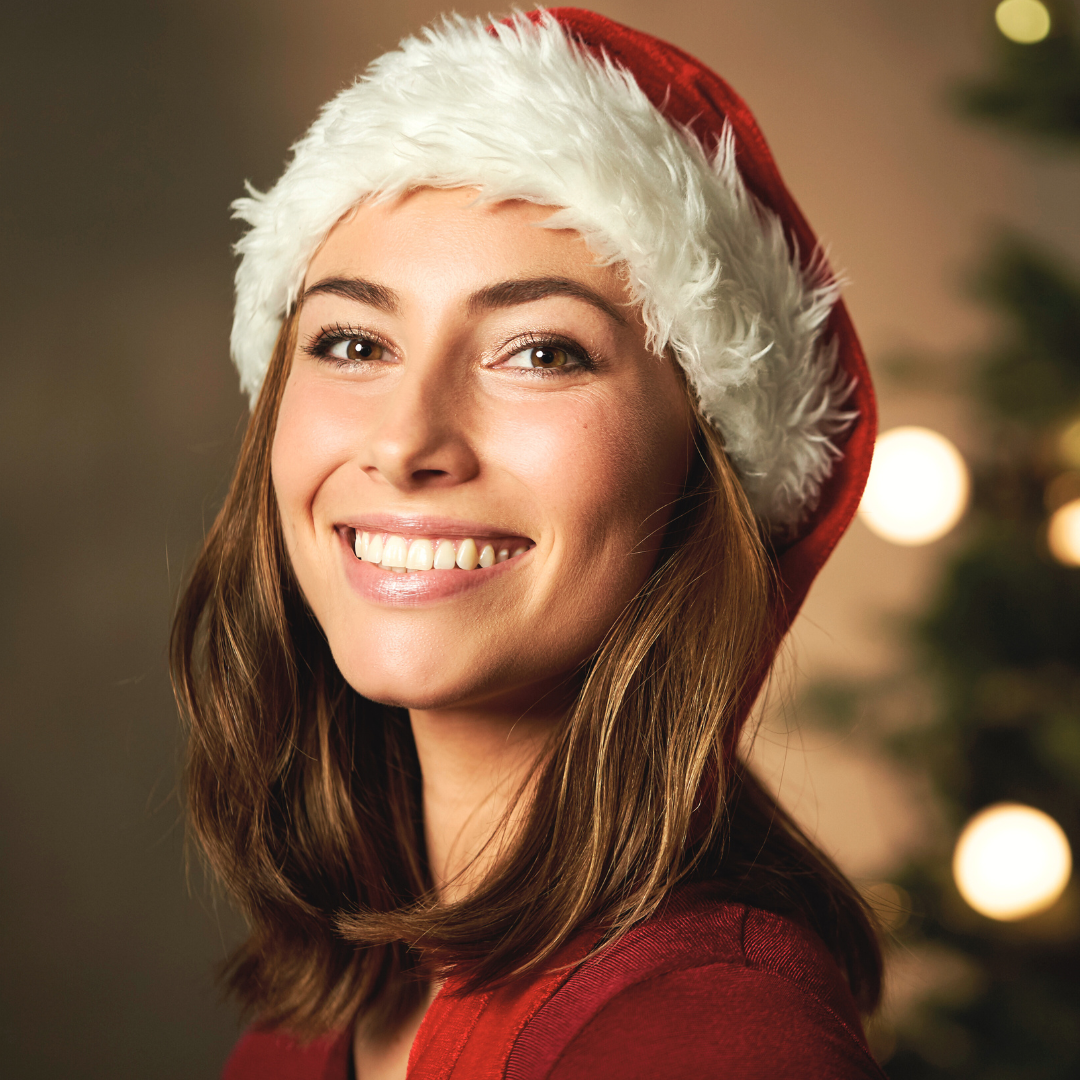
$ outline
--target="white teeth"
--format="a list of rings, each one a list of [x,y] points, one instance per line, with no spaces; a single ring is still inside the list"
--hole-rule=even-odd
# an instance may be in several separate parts
[[[424,571],[432,569],[434,560],[434,548],[432,542],[427,539],[415,539],[409,545],[406,562],[407,569],[413,571]]]
[[[447,539],[418,538],[411,541],[402,536],[355,530],[353,548],[356,557],[395,572],[421,572],[433,569],[442,570],[487,568],[525,553],[528,549],[527,544],[514,547],[500,546],[497,550],[492,542],[483,542],[481,547],[474,538],[466,538],[457,542]]]
[[[453,542],[443,539],[438,542],[434,555],[433,565],[435,569],[444,570],[453,570],[456,565],[456,557]]]
[[[475,540],[468,538],[460,543],[457,553],[456,562],[458,567],[464,570],[472,570],[476,568],[479,562],[479,557]]]
[[[383,552],[383,542],[382,535],[378,533],[370,534],[365,533],[364,536],[369,538],[362,558],[366,561],[378,564],[381,561]]]
[[[388,569],[399,568],[403,570],[407,567],[408,555],[408,544],[402,536],[392,535],[387,537],[383,545],[382,555],[380,565]]]

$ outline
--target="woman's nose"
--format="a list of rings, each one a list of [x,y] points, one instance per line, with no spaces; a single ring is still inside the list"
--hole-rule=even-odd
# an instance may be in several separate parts
[[[399,381],[381,401],[371,429],[361,466],[368,475],[404,491],[456,485],[472,479],[479,470],[479,460],[474,448],[470,420],[473,414],[467,387],[446,374],[445,365],[417,361],[406,363]]]

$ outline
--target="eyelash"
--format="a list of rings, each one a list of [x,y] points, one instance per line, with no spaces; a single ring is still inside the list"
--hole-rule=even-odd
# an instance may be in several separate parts
[[[501,350],[506,358],[530,349],[549,348],[562,350],[575,361],[570,370],[585,371],[594,371],[597,367],[597,362],[585,349],[571,339],[555,334],[547,334],[540,332],[529,332],[505,346]],[[565,368],[524,368],[516,369],[541,378],[564,377],[568,372]]]
[[[350,327],[336,324],[324,328],[305,345],[303,351],[315,359],[342,367],[351,366],[365,361],[352,361],[330,355],[330,349],[344,341],[357,340],[367,341],[391,352],[391,347],[387,341],[376,334],[356,327]]]
[[[351,361],[332,356],[329,350],[344,341],[355,340],[368,341],[388,351],[393,351],[389,343],[378,335],[360,328],[335,325],[323,328],[304,348],[304,352],[318,360],[340,366],[366,363],[363,361]],[[530,332],[502,347],[503,358],[531,349],[548,348],[559,349],[567,353],[575,362],[569,370],[594,371],[597,366],[596,360],[582,347],[572,340],[561,335]],[[568,370],[564,368],[522,368],[514,369],[539,378],[565,377]]]

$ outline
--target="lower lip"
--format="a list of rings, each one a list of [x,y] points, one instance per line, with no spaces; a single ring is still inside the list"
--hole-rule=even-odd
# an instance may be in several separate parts
[[[394,606],[416,606],[447,599],[474,591],[504,576],[528,555],[528,551],[503,562],[469,571],[461,570],[434,570],[399,573],[383,569],[375,564],[358,559],[344,535],[339,532],[347,576],[351,586],[363,598],[372,603]]]

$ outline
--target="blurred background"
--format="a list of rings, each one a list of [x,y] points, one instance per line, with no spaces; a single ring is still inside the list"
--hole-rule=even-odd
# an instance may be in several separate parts
[[[891,930],[888,1002],[870,1033],[891,1077],[1051,1078],[1080,1076],[1080,905],[1067,858],[1080,833],[1080,296],[1080,71],[1075,4],[1011,0],[670,0],[661,5],[625,0],[595,9],[687,48],[717,69],[750,103],[798,200],[850,281],[847,298],[879,384],[883,432],[871,495],[810,597],[760,719],[753,760],[800,819],[871,896]],[[247,180],[267,188],[319,106],[378,55],[445,9],[441,3],[340,0],[3,0],[0,129],[3,343],[0,401],[0,633],[0,1073],[15,1078],[215,1078],[239,1028],[235,1010],[216,991],[212,972],[242,928],[185,858],[176,782],[182,739],[166,676],[166,636],[178,586],[223,496],[247,412],[227,357],[235,228],[227,208]],[[457,4],[461,14],[486,14],[487,5]]]

